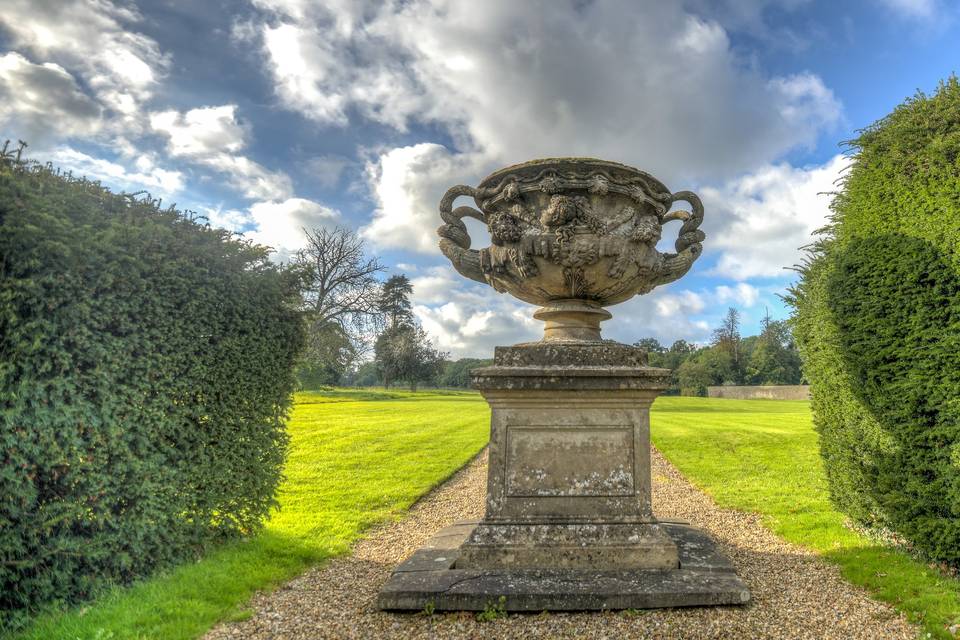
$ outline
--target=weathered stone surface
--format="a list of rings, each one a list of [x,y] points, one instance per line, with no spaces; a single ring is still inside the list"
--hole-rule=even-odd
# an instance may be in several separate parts
[[[670,570],[589,571],[566,569],[460,569],[457,549],[438,557],[439,550],[419,551],[399,567],[378,595],[378,607],[390,610],[422,610],[429,604],[436,610],[482,610],[491,605],[502,605],[506,611],[589,610],[743,604],[750,600],[749,590],[733,571],[729,562],[705,533],[685,525],[661,524],[663,531],[671,537],[679,552],[680,567]]]
[[[704,214],[700,198],[688,191],[671,193],[662,183],[643,171],[622,164],[589,158],[554,158],[533,161],[501,169],[483,180],[477,188],[461,185],[450,188],[440,202],[440,214],[444,223],[438,230],[441,250],[462,275],[543,307],[534,316],[546,322],[545,341],[599,341],[601,321],[611,316],[601,307],[621,302],[683,276],[702,252],[703,233],[699,229]],[[487,224],[493,246],[474,250],[463,217],[471,217]],[[675,245],[676,253],[661,253],[656,249],[664,225],[677,219],[682,222]],[[479,209],[452,205],[461,196],[473,197]],[[669,211],[678,200],[689,203],[691,211]]]
[[[563,343],[549,342],[540,342],[524,343],[512,346],[499,346],[495,348],[494,365],[498,367],[520,367],[525,368],[548,367],[614,367],[634,369],[647,367],[647,354],[643,349],[610,340],[604,340],[597,342]],[[670,370],[655,370],[666,371],[668,375]]]
[[[659,524],[541,524],[537,525],[480,523],[462,546],[455,568],[496,569],[524,568],[528,569],[565,568],[599,570],[654,569],[675,569],[679,566],[678,551],[675,543]]]
[[[654,523],[650,502],[649,457],[649,408],[658,390],[627,388],[623,378],[611,377],[612,388],[596,390],[574,389],[564,393],[542,389],[480,387],[492,410],[487,499],[484,524],[578,524]],[[570,381],[569,371],[556,371],[556,378]]]

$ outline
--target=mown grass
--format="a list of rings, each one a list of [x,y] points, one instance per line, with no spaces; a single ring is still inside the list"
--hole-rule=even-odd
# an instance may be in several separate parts
[[[843,516],[831,506],[808,402],[770,401],[747,401],[693,398],[661,398],[656,401],[651,419],[653,443],[684,475],[714,498],[718,505],[762,514],[765,525],[782,538],[815,550],[839,566],[846,580],[867,588],[876,598],[893,604],[933,637],[952,638],[947,628],[960,622],[960,581],[945,576],[903,552],[878,543],[846,527]]]
[[[372,524],[393,518],[472,457],[487,441],[489,414],[485,402],[474,392],[334,391],[300,394],[289,426],[292,438],[287,477],[280,496],[283,507],[260,536],[217,549],[196,563],[182,566],[132,587],[115,589],[86,607],[46,614],[17,638],[21,640],[73,639],[194,639],[218,621],[250,615],[244,608],[254,590],[275,586],[313,564],[342,553]],[[946,627],[960,620],[960,581],[945,577],[902,552],[876,543],[844,526],[844,519],[830,504],[807,403],[663,397],[655,402],[652,419],[653,442],[685,475],[723,506],[763,514],[765,524],[781,537],[813,549],[839,565],[846,578],[903,611],[935,637],[950,638]]]
[[[42,615],[28,628],[15,636],[20,640],[190,639],[199,636],[219,620],[245,617],[245,605],[256,590],[278,585],[313,564],[346,552],[363,530],[376,523],[398,516],[423,494],[457,470],[485,445],[488,435],[488,410],[477,394],[451,392],[339,391],[299,394],[289,425],[291,448],[280,495],[281,509],[258,537],[220,547],[197,562],[184,565],[127,588],[115,588],[87,606]]]

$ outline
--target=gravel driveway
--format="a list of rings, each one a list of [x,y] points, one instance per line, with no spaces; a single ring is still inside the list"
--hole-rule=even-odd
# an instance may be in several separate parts
[[[685,519],[714,535],[752,591],[753,602],[745,607],[691,608],[632,612],[515,614],[488,622],[478,622],[472,614],[386,614],[374,608],[378,588],[387,580],[393,567],[425,542],[437,530],[456,521],[482,517],[486,472],[485,453],[413,507],[407,518],[375,530],[355,547],[354,554],[311,570],[269,594],[257,594],[250,604],[255,613],[249,620],[218,626],[206,636],[207,640],[339,638],[387,639],[442,638],[784,638],[796,639],[916,638],[919,631],[889,606],[874,601],[841,578],[837,569],[797,546],[782,541],[763,527],[757,516],[719,508],[654,450],[653,455],[653,497],[655,511],[659,517]]]

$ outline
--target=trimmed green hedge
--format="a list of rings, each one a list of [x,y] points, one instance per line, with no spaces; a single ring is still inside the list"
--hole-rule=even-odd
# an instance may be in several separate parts
[[[105,582],[127,582],[160,566],[195,554],[214,541],[256,530],[272,508],[287,445],[284,423],[294,385],[293,366],[303,340],[294,282],[269,262],[266,250],[143,199],[113,194],[95,183],[65,177],[45,167],[0,157],[0,496],[0,628],[15,626],[44,603],[76,601],[88,597]]]
[[[861,523],[892,528],[933,559],[960,565],[960,296],[960,83],[952,77],[932,96],[918,94],[852,140],[852,165],[832,203],[833,219],[801,270],[802,280],[791,292],[794,330],[812,388],[814,417],[833,499],[837,507]]]

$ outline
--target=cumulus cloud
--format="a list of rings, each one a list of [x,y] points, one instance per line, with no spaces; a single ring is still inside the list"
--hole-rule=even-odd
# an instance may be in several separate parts
[[[76,72],[90,88],[99,104],[118,118],[113,124],[117,130],[139,129],[141,122],[139,113],[141,105],[150,98],[169,65],[169,57],[162,53],[156,41],[144,34],[129,30],[128,26],[140,22],[143,18],[132,5],[118,4],[105,0],[5,0],[0,22],[14,48],[31,53],[36,60],[51,61]]]
[[[748,308],[753,306],[759,300],[760,292],[758,288],[745,282],[740,282],[734,286],[720,285],[715,288],[715,297],[718,303],[731,303]]]
[[[15,51],[0,56],[0,123],[10,134],[26,140],[32,145],[42,145],[54,135],[67,137],[91,135],[100,129],[101,122],[101,107],[81,90],[73,76],[61,66],[54,63],[34,64]]]
[[[363,234],[381,246],[398,247],[431,253],[437,246],[436,229],[440,223],[436,207],[441,194],[459,181],[462,177],[476,172],[474,159],[467,155],[450,153],[442,144],[421,143],[416,145],[398,148],[385,153],[375,162],[369,163],[367,167],[368,176],[374,187],[374,197],[379,205],[370,224],[363,229]]]
[[[176,170],[162,168],[156,164],[155,159],[148,155],[141,155],[134,160],[132,167],[92,156],[67,146],[59,146],[48,155],[49,160],[59,167],[94,180],[100,181],[114,188],[118,188],[128,192],[146,190],[156,197],[172,198],[184,188],[183,174]]]
[[[223,173],[232,185],[248,198],[277,200],[289,198],[293,193],[292,181],[285,173],[270,171],[258,163],[238,153],[245,147],[249,130],[236,119],[236,105],[223,105],[196,108],[183,113],[173,110],[152,113],[149,118],[151,129],[167,137],[167,148],[171,156],[184,158]]]
[[[316,202],[301,198],[290,198],[282,201],[255,202],[249,209],[249,222],[255,227],[245,234],[258,243],[271,247],[276,250],[279,259],[284,260],[305,244],[304,229],[311,229],[336,224],[340,217],[339,212]]]
[[[532,3],[503,0],[478,4],[464,1],[390,3],[377,6],[257,0],[272,16],[259,29],[268,67],[281,103],[327,125],[345,125],[352,109],[366,118],[402,131],[412,121],[439,125],[453,141],[453,149],[420,144],[382,151],[372,161],[371,184],[380,206],[367,236],[383,246],[412,246],[421,251],[435,251],[431,236],[437,201],[450,180],[475,181],[492,168],[538,156],[593,155],[637,165],[681,189],[690,185],[679,182],[727,179],[773,160],[793,147],[813,144],[820,132],[837,124],[841,114],[840,103],[817,75],[766,76],[737,57],[722,23],[687,12],[679,3],[579,2]]]
[[[785,163],[767,166],[716,188],[704,188],[701,193],[708,211],[704,225],[708,238],[704,245],[706,252],[720,252],[714,274],[741,280],[756,277],[784,277],[790,274],[784,269],[797,264],[801,261],[801,248],[812,241],[812,233],[826,223],[829,215],[830,192],[836,189],[835,183],[850,161],[839,154],[823,165],[797,169]]]
[[[241,232],[251,224],[251,220],[249,212],[236,209],[225,208],[221,205],[215,206],[200,206],[197,210],[207,221],[211,226],[237,232]]]
[[[494,346],[540,339],[542,333],[542,323],[533,319],[532,314],[535,308],[483,285],[464,283],[463,279],[446,267],[433,267],[410,280],[413,287],[413,311],[424,328],[441,350],[450,352],[451,357],[492,357]]]
[[[341,215],[339,211],[307,199],[294,197],[279,201],[267,201],[255,202],[248,209],[225,208],[221,206],[202,206],[198,211],[205,217],[211,226],[222,228],[242,234],[254,242],[272,248],[274,260],[287,261],[305,245],[305,231],[332,226],[341,223]]]

